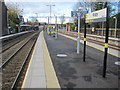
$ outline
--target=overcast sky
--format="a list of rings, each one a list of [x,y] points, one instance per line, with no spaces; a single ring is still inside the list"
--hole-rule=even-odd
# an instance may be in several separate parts
[[[51,16],[57,15],[55,16],[60,16],[64,15],[65,17],[69,17],[71,16],[71,12],[73,9],[75,5],[78,0],[74,0],[74,3],[73,0],[67,0],[69,1],[65,0],[56,0],[58,1],[54,0],[56,1],[52,0],[51,1],[49,0],[28,0],[30,1],[26,0],[5,0],[5,2],[10,3],[17,4],[15,3],[19,4],[20,8],[24,9],[23,10],[23,15],[25,19],[25,22],[28,18],[30,20],[29,16],[30,17],[32,16],[36,17],[38,14],[38,17],[43,16],[49,16],[50,14],[50,7],[46,6],[47,5],[51,5],[49,4],[54,5],[56,6],[52,6]],[[47,22],[49,20],[46,18],[38,18],[39,21],[43,22]],[[72,21],[72,19],[66,19],[65,23],[66,22]],[[54,17],[51,21],[53,24],[55,21]],[[58,17],[58,21],[60,24],[60,21]],[[64,2],[65,1],[67,2]]]
[[[64,15],[66,17],[71,17],[71,12],[75,6],[78,1],[96,1],[94,0],[5,0],[5,2],[10,3],[12,3],[12,5],[16,4],[19,5],[20,8],[23,9],[23,15],[26,22],[27,18],[28,20],[32,19],[30,17],[34,16],[33,17],[39,16],[37,17],[44,16],[49,16],[50,14],[50,7],[46,6],[47,5],[54,5],[56,6],[52,6],[51,16],[52,14],[52,16],[57,15],[55,16],[60,16]],[[46,18],[38,18],[39,22],[48,22],[48,19]],[[68,18],[70,19],[66,19],[65,22],[65,23],[73,21],[72,20],[72,18]],[[50,21],[53,23],[55,23],[55,18],[54,18]],[[60,19],[58,17],[58,23],[60,23]],[[100,0],[98,1],[102,1],[104,0]]]
[[[51,3],[43,2],[45,3],[41,2],[34,2],[30,3],[32,2],[25,3],[27,2],[23,3],[24,9],[24,13],[23,13],[26,18],[28,18],[30,16],[37,16],[38,14],[38,18],[40,16],[49,16],[50,14],[50,7],[45,5],[51,5],[49,4],[54,5],[56,6],[52,6],[51,12],[51,16],[57,15],[58,16],[62,16],[63,15],[69,17],[71,16],[71,12],[73,9],[74,5],[73,1],[72,3],[68,2],[64,3],[66,2],[55,2]],[[42,19],[41,17],[41,19],[39,18],[41,21]],[[53,19],[52,21],[54,21]],[[47,21],[47,18],[46,19]]]

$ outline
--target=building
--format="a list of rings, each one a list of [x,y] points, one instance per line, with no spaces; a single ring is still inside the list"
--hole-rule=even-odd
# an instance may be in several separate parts
[[[4,2],[2,1],[0,1],[0,32],[1,36],[7,35],[9,32],[8,33],[7,22],[7,8]]]
[[[66,23],[66,31],[72,31],[71,25],[72,27],[73,23]]]

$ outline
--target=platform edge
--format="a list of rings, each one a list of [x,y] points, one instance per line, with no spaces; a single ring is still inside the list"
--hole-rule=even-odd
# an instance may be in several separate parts
[[[44,60],[45,64],[45,70],[46,76],[47,88],[56,88],[60,90],[61,90],[60,87],[58,79],[55,71],[54,68],[50,55],[48,49],[44,36],[44,32],[42,32],[42,36],[43,50],[43,55],[45,62]]]

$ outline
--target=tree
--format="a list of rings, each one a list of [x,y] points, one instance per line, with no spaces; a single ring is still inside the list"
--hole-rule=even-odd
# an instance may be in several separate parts
[[[73,8],[74,11],[78,11],[76,10],[80,7],[84,8],[80,11],[81,17],[84,17],[85,14],[91,11],[93,11],[93,9],[94,3],[92,2],[87,2],[84,0],[79,0],[81,1],[77,2]],[[78,30],[78,19],[74,18],[74,23],[77,30]],[[84,22],[82,18],[81,21],[81,27],[83,28],[84,27],[83,22]]]
[[[75,25],[71,25],[71,28],[74,32],[75,28]]]
[[[23,9],[24,8],[21,8],[22,3],[18,2],[19,3],[15,2],[6,2],[6,7],[7,5],[8,10],[14,10],[18,15],[22,15]]]
[[[115,15],[110,18],[110,25],[108,25],[112,28],[115,28],[115,19],[112,17],[116,17],[117,19],[117,28],[120,28],[120,13],[119,13]]]
[[[118,12],[117,8],[118,10],[119,8],[118,9],[119,2],[98,2],[96,3],[95,4],[94,8],[95,12],[97,10],[99,10],[108,6],[109,10],[109,17],[110,15],[109,21],[111,22],[109,27],[112,28],[116,27],[114,26],[115,24],[114,25],[115,22],[113,18],[115,15],[116,17],[116,15]],[[93,25],[99,28],[101,27],[101,23],[96,23]],[[105,22],[104,25],[105,27]]]
[[[66,27],[66,24],[63,24],[63,27]]]
[[[13,10],[9,9],[8,12],[8,20],[9,26],[13,29],[17,29],[17,26],[15,25],[19,25],[20,21],[20,19],[18,17],[17,13]]]
[[[21,15],[23,11],[23,9],[20,9],[18,4],[8,3],[6,3],[8,10],[8,24],[10,28],[11,26],[11,30],[15,29],[15,32],[18,32],[18,27],[21,21],[22,21],[21,17],[23,16]]]
[[[111,21],[110,26],[110,28],[114,27],[114,22],[115,22],[113,18],[114,15],[115,17],[117,13],[118,14],[120,11],[120,7],[119,9],[120,3],[120,1],[116,2],[85,2],[85,0],[79,0],[81,1],[75,4],[77,5],[75,5],[73,10],[77,10],[79,6],[80,7],[84,7],[88,9],[85,9],[81,10],[81,17],[87,13],[95,11],[100,10],[104,8],[108,5],[110,13],[109,11],[110,18],[110,23]],[[102,23],[100,22],[96,22],[98,23],[93,23],[88,26],[92,27],[93,27],[93,26],[97,28],[102,28]],[[75,19],[74,22],[77,27],[77,25],[78,21]],[[82,22],[81,21],[81,26],[83,26],[83,20],[81,20]],[[104,26],[105,28],[105,24],[104,22]],[[119,17],[117,18],[119,19]],[[119,20],[118,21],[119,24]]]
[[[65,19],[64,15],[60,17],[61,27],[65,21]]]
[[[119,2],[96,2],[94,6],[94,10],[96,11],[104,8],[108,6],[109,10],[110,17],[111,16],[112,16],[116,14],[117,13],[118,3]]]

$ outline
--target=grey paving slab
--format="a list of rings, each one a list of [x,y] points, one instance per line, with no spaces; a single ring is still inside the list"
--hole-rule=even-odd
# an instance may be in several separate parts
[[[30,88],[45,88],[45,86],[46,82],[44,78],[46,77],[42,76],[44,77],[40,76],[36,76],[34,77],[33,77],[31,81],[31,85]]]
[[[44,66],[43,53],[42,42],[42,38],[41,34],[42,36],[41,32],[36,43],[36,46],[33,53],[33,57],[30,59],[32,60],[30,66],[28,70],[29,70],[27,75],[26,78],[24,86],[24,88],[46,88],[46,82],[45,71]]]

